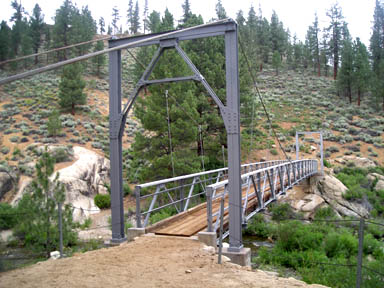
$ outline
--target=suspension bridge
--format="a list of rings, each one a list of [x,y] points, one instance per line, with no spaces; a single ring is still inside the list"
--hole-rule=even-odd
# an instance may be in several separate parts
[[[231,19],[225,19],[219,21],[173,31],[109,40],[109,48],[101,51],[95,52],[0,79],[0,85],[40,73],[56,69],[68,64],[88,59],[109,52],[109,126],[111,173],[111,189],[112,243],[126,242],[123,199],[122,152],[122,138],[128,114],[141,90],[151,85],[184,81],[194,81],[202,85],[218,107],[225,126],[227,137],[227,157],[228,168],[224,168],[137,185],[135,189],[136,201],[136,228],[164,235],[189,236],[205,230],[211,233],[216,233],[220,224],[225,228],[224,236],[229,236],[229,252],[242,253],[242,228],[248,220],[299,182],[317,173],[319,164],[317,160],[290,160],[273,130],[276,138],[287,160],[269,161],[241,165],[240,150],[240,110],[238,54],[238,32],[236,22]],[[213,89],[179,44],[181,41],[224,36],[225,50],[226,92],[226,102],[222,102]],[[122,103],[122,67],[121,56],[122,50],[156,44],[158,49],[123,107]],[[153,79],[152,72],[164,52],[170,49],[175,50],[192,71],[190,76],[160,79]],[[150,226],[151,214],[171,206],[176,211],[176,215]],[[255,78],[247,60],[249,71],[252,77],[255,91],[259,96],[269,122],[269,116],[256,85]]]

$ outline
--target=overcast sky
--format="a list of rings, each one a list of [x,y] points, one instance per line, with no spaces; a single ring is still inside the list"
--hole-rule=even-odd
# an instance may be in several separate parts
[[[273,9],[278,15],[280,20],[284,23],[285,27],[290,29],[292,36],[295,32],[300,40],[304,40],[307,29],[314,19],[314,12],[318,14],[321,28],[326,27],[328,20],[326,16],[326,11],[337,1],[333,0],[257,0],[253,1],[249,0],[222,0],[228,16],[235,19],[237,11],[242,9],[246,17],[252,4],[257,12],[260,3],[263,12],[263,16],[269,20]],[[344,16],[353,37],[360,37],[363,42],[368,46],[370,37],[375,3],[375,0],[338,0]],[[123,31],[127,27],[126,22],[126,17],[128,6],[128,0],[110,0],[106,1],[96,0],[72,0],[79,8],[88,4],[94,18],[98,20],[101,16],[105,18],[107,24],[111,22],[112,7],[117,6],[120,11],[121,18],[120,22],[123,26]],[[38,3],[42,9],[47,23],[53,23],[52,19],[56,11],[65,0],[17,0],[21,1],[27,12],[31,12],[35,4]],[[182,10],[181,6],[184,0],[148,0],[149,6],[149,11],[156,10],[162,14],[167,7],[177,20],[181,19]],[[218,0],[190,0],[192,13],[203,15],[204,21],[208,21],[215,16],[215,5]],[[0,19],[8,21],[13,13],[11,6],[11,0],[0,0]],[[139,0],[140,10],[140,16],[142,19],[143,8],[145,0]]]

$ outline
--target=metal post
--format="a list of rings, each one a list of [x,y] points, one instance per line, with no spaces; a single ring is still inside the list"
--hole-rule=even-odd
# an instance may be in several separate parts
[[[212,223],[212,189],[211,187],[207,187],[206,191],[207,205],[207,231],[209,232],[213,232]]]
[[[323,153],[324,155],[323,150],[323,135],[321,131],[320,134],[320,145],[321,161],[321,174],[324,175],[324,161],[323,158],[324,160],[323,156],[324,158]]]
[[[179,183],[180,188],[179,189],[179,196],[180,202],[179,207],[180,205],[180,211],[184,211],[184,201],[185,203],[184,198],[185,198],[184,191],[184,185],[185,181],[184,180],[180,180]]]
[[[110,131],[110,150],[111,182],[111,207],[112,229],[112,237],[111,241],[115,243],[120,243],[126,240],[124,232],[124,217],[123,196],[122,161],[122,135],[123,127],[119,127],[122,123],[121,118],[121,50],[117,50],[109,53],[109,84],[110,88],[109,93],[109,109]]]
[[[136,205],[136,227],[138,228],[142,228],[141,219],[140,195],[141,189],[141,188],[137,186],[135,187]]]
[[[295,135],[296,143],[296,160],[299,160],[299,138],[297,130],[296,132],[296,137]]]
[[[238,45],[237,24],[236,29],[225,33],[225,46],[226,68],[226,106],[228,114],[226,115],[227,120],[226,131],[227,129],[228,161],[229,211],[229,251],[239,252],[242,247],[242,208],[241,204],[242,200],[241,189],[241,181],[240,168],[241,164],[240,153],[240,122],[239,118],[240,112],[239,82],[238,61]]]
[[[222,249],[223,231],[223,227],[224,203],[225,195],[224,193],[222,199],[221,197],[220,214],[220,224],[219,239],[219,243],[218,260],[218,264],[220,264],[222,263],[221,259],[222,253]]]
[[[59,223],[58,224],[59,228],[59,242],[60,258],[63,258],[63,237],[62,220],[62,204],[60,201],[58,204],[58,209]]]
[[[361,287],[362,279],[362,265],[363,249],[364,229],[364,218],[360,218],[359,233],[358,237],[359,237],[358,255],[357,262],[357,271],[356,288],[360,288]]]

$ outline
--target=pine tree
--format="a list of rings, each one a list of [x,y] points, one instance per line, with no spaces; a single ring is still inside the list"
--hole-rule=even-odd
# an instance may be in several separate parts
[[[82,67],[80,63],[76,62],[76,63],[68,65],[64,67],[59,86],[59,103],[62,108],[71,110],[72,115],[75,115],[75,105],[82,105],[86,104],[86,94],[82,91],[85,87],[86,83],[82,78]]]
[[[370,41],[370,49],[372,57],[372,64],[374,75],[374,80],[372,83],[372,90],[373,94],[377,101],[382,101],[382,108],[384,112],[384,86],[383,82],[384,76],[384,3],[378,0],[376,0],[374,15],[373,27],[372,34]]]
[[[358,106],[360,106],[361,100],[362,95],[367,91],[369,86],[371,77],[371,73],[369,61],[369,55],[366,46],[361,42],[359,38],[357,38],[354,44],[354,52],[355,56],[354,63],[354,77],[353,81],[355,89],[357,90],[357,97],[358,95],[357,102]]]
[[[301,41],[297,41],[297,38],[296,33],[293,38],[293,69],[295,72],[298,68],[302,67],[303,57],[303,45]]]
[[[344,93],[345,96],[349,99],[349,103],[352,103],[352,87],[354,76],[354,53],[350,37],[346,37],[343,42],[343,48],[341,52],[341,65],[340,70],[338,74],[337,81],[337,86],[340,92]]]
[[[167,7],[164,13],[164,17],[162,17],[162,20],[160,26],[160,31],[158,32],[169,31],[175,29],[174,21],[174,17],[173,16],[169,11]]]
[[[59,248],[58,210],[57,209],[58,203],[64,203],[65,199],[64,185],[58,181],[59,173],[53,178],[55,159],[47,152],[47,148],[42,154],[36,165],[36,177],[32,183],[32,190],[28,193],[24,194],[18,205],[18,211],[20,211],[20,217],[14,231],[16,235],[23,239],[26,246],[38,251],[45,251],[48,259],[50,252]],[[73,231],[74,225],[72,217],[72,212],[69,206],[66,204],[62,219],[63,239],[64,246],[74,245],[77,240],[77,234]],[[27,213],[28,217],[24,217]]]
[[[331,33],[329,46],[330,46],[331,55],[333,56],[333,72],[334,80],[336,80],[339,66],[340,55],[340,51],[342,48],[342,34],[343,18],[342,11],[337,2],[331,8],[327,13],[327,15],[330,19],[330,26],[326,30]]]
[[[92,58],[93,63],[96,71],[96,74],[99,78],[101,69],[105,64],[106,62],[106,58],[105,54],[103,54]],[[104,43],[102,40],[97,42],[94,48],[94,52],[100,51],[104,49]]]
[[[149,21],[148,16],[149,18],[148,10],[149,12],[148,4],[148,0],[145,0],[145,2],[143,14],[143,33],[145,34],[147,32],[148,28]]]
[[[324,69],[324,73],[326,77],[328,77],[329,71],[329,67],[328,63],[329,61],[329,57],[330,53],[329,52],[329,48],[327,38],[327,34],[324,33],[320,47],[320,62],[321,62]]]
[[[92,16],[91,12],[88,8],[88,6],[84,6],[79,12],[78,10],[74,12],[71,21],[70,40],[71,43],[79,43],[88,41],[92,40],[95,35],[97,31],[96,23]],[[77,47],[78,54],[83,55],[89,52],[93,44],[90,43]]]
[[[112,10],[113,10],[112,15],[113,19],[112,17],[112,22],[113,34],[117,34],[119,30],[118,26],[118,22],[120,19],[119,11],[117,7],[118,6],[114,6]]]
[[[127,25],[128,23],[130,33],[133,34],[134,19],[133,21],[134,15],[133,0],[129,0],[127,14]]]
[[[159,32],[160,27],[161,23],[160,13],[153,10],[149,16],[149,20],[148,27],[150,32],[153,33]]]
[[[219,19],[223,19],[227,18],[227,15],[224,7],[221,0],[218,0],[217,4],[216,5],[216,14],[218,18]]]
[[[138,1],[136,1],[135,8],[133,14],[133,20],[131,33],[133,34],[137,34],[138,33],[141,26],[140,23],[139,8]]]
[[[314,70],[317,71],[318,76],[321,76],[320,54],[319,41],[319,35],[320,29],[318,23],[318,17],[316,13],[315,15],[315,19],[311,27],[310,25],[307,32],[308,47],[310,51],[312,58],[311,60],[314,65]]]
[[[42,12],[40,6],[36,4],[33,10],[33,12],[30,21],[30,27],[31,31],[32,43],[34,53],[38,53],[39,48],[41,44],[41,39],[44,29],[45,24],[44,21],[44,15],[40,12]],[[39,63],[38,62],[38,56],[36,56],[35,59],[35,64]]]
[[[189,0],[185,0],[184,3],[183,5],[182,3],[182,8],[183,12],[182,19],[179,21],[180,23],[179,27],[182,28],[186,27],[186,25],[191,17],[192,16],[191,7],[190,9],[190,4]]]
[[[70,45],[71,41],[70,40],[70,28],[72,24],[72,20],[73,14],[78,13],[77,8],[75,8],[70,0],[65,0],[61,7],[57,10],[54,18],[55,22],[52,35],[53,37],[53,48],[64,47]],[[57,52],[59,60],[63,60],[67,59],[68,55],[67,54],[67,50]]]
[[[60,118],[59,119],[60,113],[56,110],[54,110],[50,115],[48,119],[47,124],[48,135],[51,136],[55,137],[60,134],[62,128],[62,124]]]
[[[379,74],[381,61],[384,59],[384,3],[378,0],[376,2],[374,13],[374,18],[372,30],[372,35],[370,41],[370,49],[372,57],[372,62],[373,70],[377,76]]]
[[[281,66],[281,57],[280,53],[276,50],[277,51],[274,51],[272,58],[272,66],[275,68],[276,76],[278,75],[280,66]]]
[[[112,30],[113,32],[111,25],[108,25],[107,35],[108,33],[108,35],[112,35]]]
[[[285,52],[287,44],[287,34],[285,30],[284,31],[283,23],[279,21],[279,19],[275,11],[273,10],[271,18],[270,30],[271,48],[272,52],[278,51],[281,56],[281,60]]]
[[[106,30],[105,29],[105,21],[103,17],[100,17],[99,21],[100,33],[101,34],[103,35]]]
[[[18,0],[13,0],[11,4],[12,7],[15,11],[13,15],[10,20],[14,22],[12,29],[12,52],[13,56],[17,56],[19,53],[21,42],[23,31],[24,26],[23,23],[23,17],[25,12],[23,6],[16,1]]]
[[[6,21],[3,20],[0,25],[0,61],[4,61],[8,59],[10,52],[11,34],[11,30]]]

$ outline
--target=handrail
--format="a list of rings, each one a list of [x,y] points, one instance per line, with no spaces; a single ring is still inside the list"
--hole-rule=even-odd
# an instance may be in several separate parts
[[[136,205],[136,223],[137,227],[147,226],[151,213],[167,207],[174,206],[179,214],[180,213],[188,210],[191,199],[201,195],[206,194],[205,189],[207,185],[222,181],[226,176],[227,167],[223,168],[186,175],[135,185]],[[273,166],[287,162],[286,160],[272,160],[261,162],[249,163],[241,165],[242,173],[248,173],[255,170],[262,169],[266,167]],[[161,207],[154,207],[158,204],[158,195],[166,193],[170,201],[166,204],[162,203]],[[152,200],[147,211],[141,212],[142,200],[150,198],[152,196]],[[141,196],[141,189],[155,187],[155,192]],[[203,191],[202,192],[194,193],[196,187],[201,187]],[[184,188],[190,189],[189,190],[184,197]],[[143,216],[145,216],[143,226],[141,222]],[[179,195],[171,195],[170,193],[176,194],[179,190]],[[170,187],[166,187],[166,185],[173,185]]]
[[[276,200],[278,196],[284,194],[286,190],[292,188],[295,184],[312,175],[318,173],[318,161],[313,159],[306,159],[302,160],[296,160],[279,164],[249,172],[241,175],[242,186],[245,191],[245,196],[242,197],[242,222],[245,223],[257,213],[265,208],[270,203]],[[207,231],[212,232],[217,231],[220,217],[220,213],[224,213],[228,210],[230,203],[227,203],[226,207],[221,210],[213,211],[213,201],[228,194],[227,187],[228,179],[206,186],[207,210]],[[246,215],[249,201],[253,201],[258,208]],[[228,236],[228,233],[224,233],[224,237]],[[215,226],[213,222],[216,216]],[[215,193],[219,190],[219,193]]]

